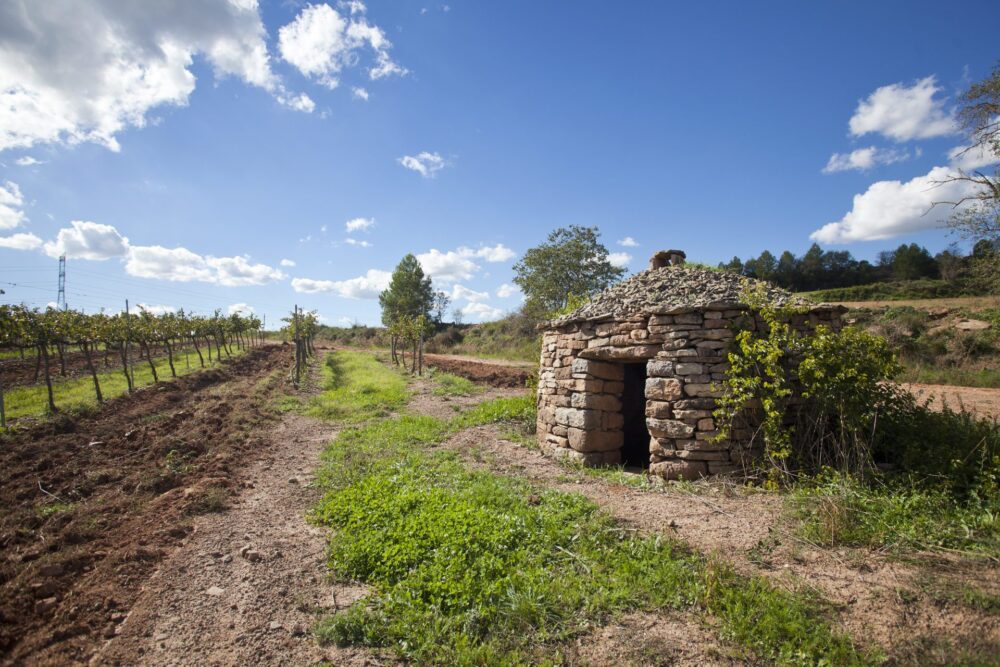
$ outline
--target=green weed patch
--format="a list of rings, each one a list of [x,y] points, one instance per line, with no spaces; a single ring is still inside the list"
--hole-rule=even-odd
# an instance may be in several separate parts
[[[323,419],[354,423],[377,417],[383,417],[405,405],[408,398],[407,379],[401,374],[381,363],[371,354],[348,351],[337,351],[326,355],[322,369],[322,393],[310,399],[304,409],[304,414]],[[286,403],[282,408],[289,409]]]

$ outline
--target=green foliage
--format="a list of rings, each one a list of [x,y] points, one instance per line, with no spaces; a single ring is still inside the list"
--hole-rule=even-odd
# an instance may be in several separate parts
[[[464,469],[454,453],[429,451],[428,447],[468,424],[503,415],[524,415],[525,405],[495,404],[474,416],[464,415],[451,424],[430,418],[405,416],[346,431],[327,450],[320,484],[328,491],[313,517],[334,529],[329,551],[330,565],[339,576],[361,580],[374,587],[371,595],[319,624],[321,641],[392,648],[404,659],[423,664],[546,664],[559,662],[558,644],[625,611],[694,607],[714,616],[720,633],[757,654],[782,664],[866,664],[870,659],[856,651],[846,637],[832,630],[816,606],[798,596],[772,588],[763,579],[741,577],[725,566],[706,561],[659,537],[643,538],[621,530],[591,502],[579,495],[536,489],[524,480]]]
[[[535,328],[537,320],[523,312],[515,312],[499,320],[475,325],[451,325],[443,328],[427,341],[427,352],[440,353],[465,354],[476,356],[529,361],[537,364],[539,358],[541,345],[541,335]]]
[[[431,375],[431,379],[434,385],[432,392],[435,396],[470,396],[481,391],[481,387],[466,378],[442,372],[435,372]]]
[[[801,294],[817,302],[825,302],[926,299],[977,295],[984,292],[959,283],[942,280],[924,279],[908,281],[890,281],[820,290]]]
[[[871,470],[872,428],[879,416],[894,405],[898,393],[889,382],[900,370],[886,340],[850,327],[838,332],[820,325],[807,335],[791,325],[797,311],[787,308],[779,309],[767,301],[764,289],[744,290],[743,299],[767,329],[746,328],[738,333],[728,357],[729,367],[716,415],[726,438],[735,420],[757,422],[772,483],[799,471],[814,472],[827,466],[842,472],[863,476]],[[807,402],[803,406],[795,402],[797,390]]]
[[[347,422],[359,422],[375,417],[384,416],[404,405],[409,395],[405,377],[378,361],[373,355],[349,351],[335,351],[326,356],[322,370],[324,392],[310,399],[305,409],[305,414],[323,419]]]
[[[502,397],[481,403],[466,411],[456,418],[454,424],[458,428],[465,428],[495,423],[504,423],[517,427],[524,433],[533,433],[536,425],[536,401],[534,395],[526,394],[521,396],[509,397]]]
[[[545,313],[565,307],[571,294],[587,297],[605,289],[625,274],[625,269],[614,266],[609,262],[607,249],[599,240],[599,230],[595,227],[582,227],[573,225],[566,228],[559,228],[550,233],[545,243],[530,249],[513,267],[516,275],[513,280],[522,290],[526,296],[526,307],[530,312]]]
[[[420,317],[430,320],[431,311],[435,303],[435,296],[430,277],[425,275],[419,262],[413,254],[406,254],[399,263],[393,272],[388,288],[379,295],[379,302],[382,309],[382,323],[388,327],[403,317],[414,319]]]

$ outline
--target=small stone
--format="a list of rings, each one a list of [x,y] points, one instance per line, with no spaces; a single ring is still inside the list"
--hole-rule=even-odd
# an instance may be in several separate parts
[[[300,482],[299,481],[296,477],[292,477],[288,479],[288,483],[291,484],[297,484]]]
[[[88,446],[94,447],[95,446],[101,446],[105,444],[104,442],[99,440],[95,440],[88,443]]]
[[[211,596],[216,597],[223,595],[226,590],[217,586],[213,586],[206,590],[206,594]]]
[[[221,561],[224,563],[228,563],[232,562],[233,558],[234,557],[230,554],[226,554],[222,557]]]
[[[274,620],[269,623],[269,629],[273,631],[282,629],[282,625],[280,621]]]
[[[293,626],[290,633],[294,636],[302,636],[306,634],[305,628],[302,624],[297,622]]]
[[[246,551],[243,555],[245,559],[251,562],[257,562],[263,560],[263,555],[258,551],[251,549]]]
[[[37,615],[44,615],[46,614],[56,607],[58,601],[56,597],[50,597],[36,601],[34,606],[34,610]]]

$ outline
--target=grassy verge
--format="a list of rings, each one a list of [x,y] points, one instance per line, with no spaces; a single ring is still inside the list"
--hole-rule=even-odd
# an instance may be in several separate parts
[[[372,418],[385,416],[405,405],[409,396],[406,376],[382,363],[371,354],[342,350],[327,354],[321,368],[321,384],[322,392],[303,403],[297,397],[287,397],[280,402],[278,408],[284,410],[299,410],[308,416],[347,423],[358,423]]]
[[[60,411],[77,412],[95,408],[97,404],[92,377],[87,375],[60,381],[53,377],[53,392],[55,404]],[[5,391],[4,396],[7,418],[41,417],[47,414],[47,390],[44,382],[35,385],[15,387]],[[123,371],[119,368],[97,373],[103,397],[107,400],[127,393],[127,384]],[[134,361],[134,386],[139,388],[153,384],[153,376],[148,364],[144,359]],[[184,358],[175,355],[174,365],[179,377],[202,369],[198,362],[186,364]],[[172,378],[167,357],[153,357],[158,377],[162,380],[168,380]],[[206,361],[206,368],[219,366],[218,360],[213,358],[212,362]],[[233,357],[238,356],[244,352],[233,348]]]
[[[320,623],[320,638],[338,643],[392,648],[403,658],[425,664],[559,664],[563,642],[626,611],[684,609],[710,615],[720,636],[739,645],[741,652],[786,664],[865,664],[871,658],[857,651],[847,637],[833,629],[820,606],[798,595],[775,589],[761,579],[740,577],[724,564],[707,560],[662,537],[640,537],[619,528],[597,506],[580,495],[537,489],[524,480],[465,468],[455,454],[432,447],[460,429],[496,421],[523,423],[531,413],[530,397],[491,401],[448,421],[414,415],[379,421],[343,432],[326,450],[320,482],[326,492],[314,519],[335,529],[329,550],[330,565],[338,576],[363,581],[374,587],[372,595]]]
[[[971,387],[1000,388],[1000,370],[993,368],[959,368],[946,366],[920,365],[911,365],[907,364],[898,380],[902,382],[933,384]]]
[[[434,371],[430,376],[434,386],[432,392],[435,396],[470,396],[482,392],[482,388],[466,378],[443,372],[438,371]]]

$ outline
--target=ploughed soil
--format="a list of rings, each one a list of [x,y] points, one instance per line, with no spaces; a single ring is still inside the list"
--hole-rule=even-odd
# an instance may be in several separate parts
[[[0,381],[5,389],[13,387],[44,383],[44,366],[38,363],[36,350],[26,350],[24,359],[15,357],[0,360]],[[50,354],[49,363],[51,380],[55,382],[68,378],[89,377],[85,353],[67,348],[64,353],[65,374],[57,354]],[[121,360],[119,352],[111,350],[106,353],[102,350],[90,353],[94,369],[97,373],[121,371]],[[177,367],[182,367],[185,363],[200,364],[194,346],[180,346],[174,345],[174,362]],[[146,363],[144,354],[140,354],[140,349],[135,345],[130,354],[132,363]],[[154,358],[166,357],[168,353],[166,346],[150,348]],[[207,362],[208,354],[205,345],[201,343],[200,348]],[[39,370],[36,379],[36,366]],[[214,348],[212,354],[214,360],[215,354]]]
[[[446,372],[495,387],[510,388],[526,388],[529,379],[536,375],[536,369],[534,365],[515,363],[505,363],[501,361],[483,360],[452,355],[424,354],[425,364]]]
[[[1000,419],[1000,388],[986,388],[910,383],[902,385],[908,390],[920,401],[930,400],[929,407],[939,410],[946,406],[952,410],[972,412],[982,417]]]
[[[190,539],[197,515],[222,509],[238,488],[241,469],[264,453],[264,427],[278,419],[269,402],[285,385],[291,354],[288,346],[269,346],[252,350],[217,369],[203,371],[149,387],[107,402],[96,414],[79,418],[58,416],[31,429],[11,434],[0,441],[0,508],[0,664],[61,664],[85,663],[104,640],[115,636],[144,584],[167,555]]]

